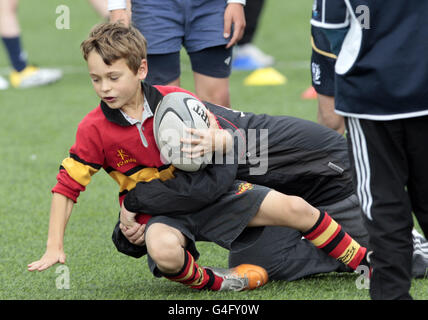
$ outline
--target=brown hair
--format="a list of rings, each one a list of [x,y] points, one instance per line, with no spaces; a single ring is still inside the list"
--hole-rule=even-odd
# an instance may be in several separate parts
[[[117,23],[104,23],[96,25],[90,32],[89,37],[81,43],[81,48],[83,56],[86,61],[90,52],[94,50],[101,56],[105,64],[110,65],[117,60],[124,57],[129,68],[136,74],[141,63],[141,60],[147,58],[147,42],[143,35],[134,27],[127,27],[118,21]]]

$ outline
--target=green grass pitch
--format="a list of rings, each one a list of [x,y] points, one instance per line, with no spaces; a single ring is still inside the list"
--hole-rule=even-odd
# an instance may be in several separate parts
[[[10,89],[0,92],[0,158],[1,162],[0,249],[0,299],[82,299],[86,300],[109,299],[212,299],[216,300],[243,299],[255,300],[310,299],[369,299],[368,290],[356,288],[357,274],[335,274],[321,275],[293,282],[277,281],[251,292],[235,293],[197,292],[163,279],[154,278],[147,268],[146,258],[136,259],[125,256],[116,251],[111,240],[111,232],[118,216],[117,184],[104,173],[99,173],[81,196],[73,212],[66,231],[65,248],[69,273],[69,289],[57,289],[58,279],[62,274],[57,265],[44,272],[27,272],[27,264],[40,258],[45,249],[52,187],[61,161],[67,156],[78,124],[82,117],[100,102],[92,89],[85,62],[81,56],[79,46],[94,24],[101,21],[86,0],[21,0],[19,11],[24,49],[28,52],[30,62],[41,66],[61,67],[65,74],[63,80],[50,86],[23,90]],[[310,86],[309,60],[310,56],[310,27],[309,22],[312,0],[287,1],[268,0],[255,41],[257,45],[276,58],[275,69],[287,77],[287,84],[278,86],[247,87],[242,83],[250,72],[233,72],[231,79],[232,106],[236,109],[278,115],[290,115],[315,121],[317,106],[314,100],[305,101],[300,98],[301,93]],[[198,247],[201,253],[200,264],[227,267],[227,251],[213,244],[199,242]],[[57,9],[60,4],[70,8],[70,29],[56,29]],[[194,91],[189,59],[183,55],[182,87]],[[414,280],[411,293],[417,299],[428,299],[427,280]],[[0,74],[7,75],[8,65],[4,50],[0,50]]]

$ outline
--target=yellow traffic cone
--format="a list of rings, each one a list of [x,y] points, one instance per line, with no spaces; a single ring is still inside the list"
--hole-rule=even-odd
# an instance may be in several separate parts
[[[264,86],[281,85],[287,83],[287,78],[270,66],[269,68],[258,69],[251,73],[244,81],[244,85],[251,86]]]

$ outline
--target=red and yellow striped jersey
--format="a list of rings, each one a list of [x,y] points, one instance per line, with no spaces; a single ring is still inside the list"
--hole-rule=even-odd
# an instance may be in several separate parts
[[[57,177],[57,183],[51,191],[62,194],[76,202],[80,192],[84,191],[92,176],[102,168],[119,184],[119,198],[120,204],[127,192],[133,189],[138,182],[159,179],[163,181],[173,178],[175,168],[171,165],[166,165],[162,162],[155,140],[153,132],[153,117],[146,119],[143,125],[144,129],[144,135],[148,143],[145,147],[141,140],[138,128],[127,121],[119,110],[110,108],[102,101],[99,106],[86,115],[79,125],[77,130],[75,144],[71,147],[69,157],[63,160]],[[162,86],[152,86],[142,83],[142,89],[153,114],[163,96],[171,92],[179,91],[191,93],[178,87]]]

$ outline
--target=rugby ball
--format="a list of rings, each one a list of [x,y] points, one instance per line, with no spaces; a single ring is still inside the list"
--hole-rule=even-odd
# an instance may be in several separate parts
[[[212,161],[212,152],[208,153],[196,158],[189,158],[186,154],[181,151],[183,144],[180,138],[191,138],[191,134],[185,128],[206,129],[209,127],[208,111],[204,104],[193,96],[183,92],[174,92],[165,95],[159,104],[155,112],[154,117],[153,130],[156,143],[161,155],[162,161],[166,164],[172,164],[177,168],[184,171],[192,172],[197,171],[203,168]]]

